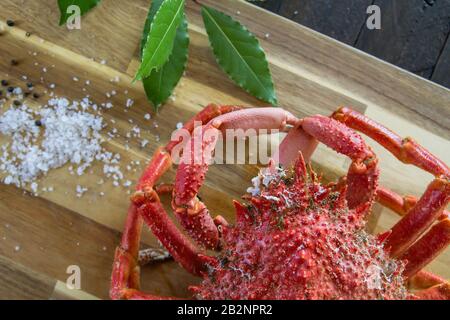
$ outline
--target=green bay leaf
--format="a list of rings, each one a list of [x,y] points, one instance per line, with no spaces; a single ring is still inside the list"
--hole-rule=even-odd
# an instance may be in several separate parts
[[[153,104],[155,111],[169,98],[182,76],[184,72],[187,63],[189,42],[187,21],[184,17],[182,22],[177,31],[173,51],[168,61],[164,64],[162,68],[158,70],[153,70],[150,75],[142,80],[143,84],[148,100]]]
[[[136,73],[135,80],[140,80],[149,76],[154,69],[159,70],[167,61],[172,52],[177,31],[178,28],[184,16],[184,0],[165,0],[158,9],[151,24],[146,43],[144,47],[141,65]]]
[[[153,21],[154,17],[162,4],[165,0],[152,0],[150,8],[148,12],[147,19],[146,19],[143,31],[140,48],[140,56],[142,60],[145,45],[147,42],[148,37],[150,30],[151,25]]]
[[[81,15],[83,15],[89,11],[97,5],[102,0],[58,0],[58,4],[60,12],[60,18],[59,25],[62,25],[67,22],[67,20],[71,14],[67,13],[67,10],[70,6],[75,5],[79,7]]]
[[[182,76],[187,63],[189,41],[187,20],[183,15],[183,19],[177,30],[172,53],[167,61],[160,70],[153,70],[150,75],[142,80],[144,89],[148,99],[152,104],[156,112],[161,105],[169,98]],[[145,23],[141,44],[141,60],[143,53],[143,48],[145,47],[154,17],[162,4],[165,0],[153,0]]]
[[[204,23],[213,51],[218,63],[221,67],[230,77],[233,81],[245,90],[256,97],[273,105],[277,105],[277,100],[269,67],[264,51],[261,47],[256,37],[245,27],[231,17],[221,12],[206,6],[202,6],[202,14]]]

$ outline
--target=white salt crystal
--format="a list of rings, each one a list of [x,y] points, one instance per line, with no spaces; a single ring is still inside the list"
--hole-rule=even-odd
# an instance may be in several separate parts
[[[100,144],[102,140],[99,132],[102,127],[102,119],[80,109],[80,104],[70,103],[66,98],[53,98],[48,101],[48,105],[42,107],[35,112],[26,106],[20,107],[13,106],[0,116],[0,133],[10,137],[9,143],[3,144],[0,159],[0,170],[8,173],[9,177],[6,182],[13,183],[19,187],[26,183],[34,183],[38,176],[47,173],[50,169],[60,167],[67,163],[75,163],[79,164],[77,171],[79,175],[95,158],[96,154],[101,152]],[[37,127],[35,122],[38,118],[43,125]],[[37,192],[37,185],[31,184],[33,192]],[[73,172],[73,167],[69,166],[69,172]]]
[[[82,197],[84,193],[88,191],[88,188],[86,187],[82,187],[84,186],[77,185],[76,188],[76,196],[80,198],[81,197]]]
[[[130,99],[127,99],[126,103],[126,107],[128,108],[132,106],[134,104],[134,100]]]
[[[123,183],[124,188],[125,187],[128,187],[132,185],[132,182],[129,180],[127,180],[127,181]]]
[[[8,185],[12,183],[13,181],[13,177],[9,175],[6,177],[5,176],[4,183],[4,184]]]
[[[36,193],[38,189],[38,184],[36,182],[32,182],[34,183],[31,183],[30,187],[34,194],[35,193]]]
[[[141,148],[145,148],[146,146],[149,142],[147,139],[143,139],[141,142]]]

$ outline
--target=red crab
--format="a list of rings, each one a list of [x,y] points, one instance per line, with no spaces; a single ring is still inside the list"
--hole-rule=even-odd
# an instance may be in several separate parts
[[[280,108],[249,108],[209,105],[184,126],[192,135],[188,143],[194,144],[196,134],[203,138],[201,162],[193,162],[193,152],[183,153],[174,185],[154,186],[171,164],[171,152],[180,141],[172,141],[157,151],[141,178],[131,202],[121,244],[116,250],[110,294],[113,299],[168,299],[139,291],[139,250],[141,227],[145,223],[177,262],[191,273],[203,277],[202,284],[191,288],[195,298],[204,299],[403,299],[407,298],[450,299],[450,283],[421,269],[447,247],[450,241],[450,219],[446,208],[450,200],[450,170],[445,164],[411,139],[403,139],[385,127],[348,108],[341,108],[330,117],[318,115],[301,119]],[[281,165],[269,164],[254,182],[261,187],[253,189],[246,205],[235,201],[236,217],[235,225],[229,225],[221,215],[213,219],[197,194],[205,178],[208,163],[219,131],[234,128],[277,129],[289,131],[275,155]],[[354,130],[358,130],[378,142],[401,161],[418,167],[436,176],[419,200],[409,196],[402,197],[378,185],[378,161],[372,150]],[[336,183],[324,185],[306,165],[319,141],[353,160],[346,176]],[[374,236],[364,231],[366,221],[375,200],[404,217],[386,233]],[[172,192],[172,209],[190,237],[202,247],[219,251],[218,256],[208,256],[179,231],[162,206],[158,195],[162,192]],[[194,121],[200,121],[204,124],[201,131],[194,130]],[[205,132],[214,133],[207,137]]]

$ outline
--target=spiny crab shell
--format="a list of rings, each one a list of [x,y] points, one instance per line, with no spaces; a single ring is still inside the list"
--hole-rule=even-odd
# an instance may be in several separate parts
[[[159,179],[173,166],[173,154],[182,140],[172,140],[158,149],[139,180],[131,200],[121,242],[116,251],[111,280],[110,296],[114,299],[174,299],[139,291],[139,266],[158,259],[151,258],[152,248],[140,250],[142,225],[147,225],[173,258],[190,273],[204,278],[200,285],[191,287],[195,298],[207,299],[450,299],[450,282],[423,269],[450,245],[450,214],[446,209],[450,201],[450,167],[411,138],[403,138],[384,126],[349,108],[339,108],[330,116],[316,115],[300,119],[288,111],[278,108],[246,108],[230,105],[217,106],[212,104],[203,109],[182,127],[188,137],[173,184],[158,184]],[[254,186],[248,190],[247,205],[236,202],[236,222],[231,226],[221,214],[213,217],[198,195],[206,174],[220,132],[230,129],[275,129],[288,132],[271,158],[271,163],[253,180]],[[356,131],[363,133],[377,142],[403,163],[413,165],[435,176],[421,196],[400,195],[379,184],[378,160],[372,149]],[[319,142],[350,158],[351,162],[347,174],[336,183],[322,184],[313,171],[305,165],[305,160],[309,162]],[[372,236],[365,229],[374,201],[403,217],[385,233]],[[172,220],[159,199],[162,194],[172,195],[171,207],[185,233]],[[216,250],[218,255],[208,255],[206,250]],[[277,162],[292,170],[286,170],[276,166]],[[198,121],[203,124],[197,130],[195,125]]]
[[[249,189],[253,193],[248,206],[235,202],[237,219],[235,225],[223,229],[222,251],[219,256],[220,265],[211,266],[201,285],[192,288],[198,299],[404,299],[410,296],[404,285],[403,271],[404,263],[389,257],[382,245],[375,237],[365,231],[365,215],[368,211],[366,205],[353,209],[348,208],[345,198],[345,189],[338,190],[336,184],[322,185],[313,171],[294,170],[289,172],[277,167],[276,171],[262,170],[260,175],[254,180],[255,188]],[[297,165],[303,166],[301,160]]]

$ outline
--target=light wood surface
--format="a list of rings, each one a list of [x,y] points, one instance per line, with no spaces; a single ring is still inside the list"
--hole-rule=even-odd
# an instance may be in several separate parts
[[[142,128],[149,128],[141,134],[151,142],[143,150],[136,141],[126,151],[124,136],[105,143],[106,148],[121,154],[123,164],[139,159],[142,168],[156,147],[168,140],[177,123],[186,120],[210,102],[222,104],[265,105],[234,85],[216,65],[202,24],[199,7],[191,1],[186,2],[191,42],[188,69],[173,97],[151,121],[144,120],[144,114],[152,112],[139,83],[130,84],[138,65],[137,53],[142,29],[149,5],[147,0],[106,0],[82,19],[81,30],[70,31],[58,25],[58,10],[55,1],[3,0],[0,15],[0,78],[23,86],[23,74],[36,83],[45,78],[35,89],[43,93],[50,83],[56,83],[55,94],[79,100],[87,94],[97,103],[106,102],[105,93],[115,89],[119,94],[110,99],[115,107],[103,113],[106,120],[115,119],[117,128],[123,134],[131,129],[130,118]],[[299,116],[304,116],[318,113],[328,115],[340,105],[351,106],[405,136],[412,136],[446,162],[450,163],[450,91],[299,25],[241,1],[233,0],[220,1],[202,0],[201,2],[218,8],[238,19],[260,38],[269,60],[281,106]],[[56,191],[33,197],[14,187],[0,185],[0,270],[0,283],[15,283],[18,290],[10,291],[8,286],[0,286],[0,298],[108,297],[109,280],[114,248],[118,243],[128,204],[126,189],[113,187],[110,183],[100,186],[96,183],[102,176],[101,165],[93,165],[93,173],[80,178],[69,174],[67,168],[56,169],[40,180],[40,185],[53,185]],[[257,170],[254,166],[216,165],[211,168],[200,194],[213,213],[233,218],[232,199],[241,197]],[[382,169],[381,183],[400,193],[420,195],[433,177],[417,169],[400,163],[379,146],[370,141],[379,157]],[[172,262],[143,268],[142,287],[149,292],[166,295],[187,296],[187,286],[198,281]],[[329,179],[345,174],[349,161],[321,145],[313,159],[313,165]],[[60,293],[68,276],[66,270],[69,265],[80,265],[82,276],[82,295]],[[371,221],[375,231],[387,230],[399,218],[387,209],[377,207],[373,210],[380,219]],[[428,269],[449,278],[450,253],[448,249]],[[76,184],[88,185],[89,191],[81,198],[75,197]],[[147,245],[157,245],[152,235],[146,231],[143,241]],[[126,98],[134,98],[135,105],[124,113]],[[5,27],[6,19],[16,20],[16,28]],[[84,80],[92,81],[87,91],[83,91]],[[20,64],[12,68],[9,61],[14,57]],[[29,103],[36,108],[46,97]],[[171,181],[175,175],[173,169],[164,180]],[[109,81],[117,76],[121,77],[119,83]],[[49,70],[44,74],[41,69],[45,66]],[[130,177],[138,179],[138,171]],[[106,192],[104,197],[99,196],[100,191]],[[0,143],[7,139],[0,136]],[[71,80],[75,75],[79,82]]]

